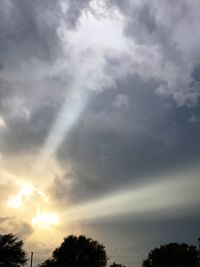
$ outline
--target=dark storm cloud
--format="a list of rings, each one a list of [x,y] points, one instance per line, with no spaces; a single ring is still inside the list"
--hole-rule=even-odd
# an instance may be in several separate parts
[[[79,121],[70,134],[63,143],[58,153],[58,157],[63,167],[67,169],[69,165],[71,172],[62,177],[55,178],[53,188],[54,196],[60,199],[65,199],[73,201],[79,201],[82,199],[92,198],[133,182],[137,183],[142,181],[149,180],[154,174],[181,167],[183,163],[190,163],[199,159],[200,144],[198,134],[200,125],[195,123],[191,125],[189,121],[192,112],[198,112],[198,108],[177,108],[172,101],[167,101],[156,95],[154,89],[159,85],[154,81],[144,81],[138,76],[129,76],[117,83],[117,88],[114,90],[107,91],[100,95],[96,96],[82,115]],[[113,101],[122,93],[129,98],[129,108],[113,105]]]
[[[36,60],[46,63],[54,62],[59,57],[63,54],[63,49],[60,38],[57,32],[63,13],[59,1],[23,1],[25,0],[7,1],[2,0],[0,4],[0,51],[2,76],[0,83],[0,116],[4,119],[6,126],[1,132],[1,152],[9,152],[13,153],[31,149],[34,151],[44,138],[44,136],[51,124],[49,118],[53,119],[52,113],[55,113],[55,108],[50,109],[49,106],[44,104],[44,97],[47,91],[47,83],[38,81],[37,71],[42,70],[42,63],[35,62],[32,66],[31,61]],[[39,109],[35,113],[35,105],[41,105]],[[23,64],[27,64],[25,70],[23,70]],[[37,86],[37,90],[33,89]]]
[[[12,1],[2,0],[0,4],[0,53],[2,66],[7,65],[10,67],[18,61],[20,62],[36,58],[39,60],[55,61],[58,56],[62,56],[63,49],[59,34],[58,33],[58,29],[61,24],[62,20],[65,20],[70,28],[75,26],[84,8],[88,7],[90,0],[80,1],[66,1],[67,7],[66,14],[62,8],[62,1],[45,0],[43,1],[36,0],[32,1],[20,0]]]
[[[139,181],[139,178],[163,169],[175,167],[183,161],[191,160],[198,157],[199,143],[197,136],[199,124],[190,122],[198,122],[198,107],[189,109],[184,106],[192,106],[198,103],[198,64],[194,55],[198,52],[197,45],[191,55],[187,50],[184,57],[184,50],[187,45],[186,39],[182,36],[176,37],[184,23],[184,18],[196,25],[192,20],[192,14],[197,15],[193,5],[189,6],[186,1],[176,3],[174,11],[165,0],[161,6],[156,0],[150,4],[145,1],[137,5],[128,1],[110,1],[109,3],[117,7],[125,19],[124,34],[133,42],[137,44],[139,56],[144,51],[144,55],[151,54],[142,63],[138,70],[134,70],[134,62],[129,61],[129,51],[123,56],[105,56],[106,66],[103,70],[116,82],[117,88],[95,96],[59,150],[58,157],[63,167],[68,163],[73,170],[64,176],[55,179],[55,193],[61,197],[67,193],[69,198],[79,199],[94,196],[112,188],[131,181]],[[57,30],[62,20],[66,22],[68,28],[73,29],[77,26],[78,20],[84,10],[89,7],[90,1],[68,1],[62,6],[59,1],[28,1],[18,0],[9,2],[1,1],[0,18],[1,36],[2,70],[15,61],[27,61],[33,58],[43,61],[40,66],[34,62],[31,68],[24,72],[26,82],[15,83],[11,80],[1,80],[0,87],[1,101],[0,105],[1,115],[6,124],[5,129],[1,129],[1,150],[12,153],[35,151],[42,145],[62,105],[64,90],[72,80],[67,69],[61,73],[52,73],[47,71],[38,83],[37,69],[42,71],[48,67],[42,64],[56,59],[62,55],[62,44]],[[160,98],[155,91],[162,95],[172,95],[178,105],[183,107],[177,110],[173,101]],[[122,67],[129,62],[128,69]],[[185,33],[190,36],[188,28]],[[119,75],[118,70],[125,73]],[[131,72],[139,74],[134,76]],[[16,77],[19,74],[16,69]],[[145,65],[148,67],[146,72]]]
[[[3,59],[5,65],[12,65],[19,61],[23,61],[28,59],[35,58],[42,60],[51,60],[61,53],[62,48],[59,37],[56,31],[60,21],[61,11],[59,1],[26,1],[22,0],[10,1],[3,0],[0,4],[0,41],[1,60]]]
[[[1,98],[0,103],[0,117],[5,121],[5,127],[0,129],[1,140],[0,142],[1,152],[17,153],[30,150],[37,150],[37,147],[41,145],[53,122],[56,117],[62,102],[61,96],[54,96],[54,93],[46,93],[47,85],[43,82],[37,86],[45,86],[37,93],[33,90],[28,90],[31,88],[25,88],[21,87],[16,84],[14,85],[5,81],[0,81],[0,94]],[[57,92],[63,93],[61,84],[59,88],[57,85]],[[52,88],[54,85],[52,80],[48,88]],[[32,86],[29,82],[27,85]]]
[[[193,68],[192,75],[193,81],[196,81],[194,82],[199,83],[200,81],[200,65],[195,65]]]
[[[87,223],[84,227],[84,232],[94,232],[97,239],[101,240],[103,235],[105,245],[108,251],[109,257],[111,261],[122,262],[127,266],[141,266],[142,260],[146,258],[149,252],[156,247],[173,242],[187,243],[196,246],[199,233],[198,231],[199,215],[193,215],[188,212],[187,216],[175,219],[161,220],[162,219],[143,221],[144,220],[133,221],[130,219],[122,218],[104,222]]]
[[[67,97],[71,82],[73,79],[68,73],[67,69],[51,75],[47,74],[40,81],[26,80],[19,84],[13,84],[3,79],[0,83],[0,117],[5,122],[5,126],[0,128],[0,137],[1,135],[0,144],[1,152],[12,154],[23,152],[21,153],[37,153],[39,148],[42,146],[51,128],[59,113],[64,101],[65,97]]]
[[[37,151],[38,146],[41,146],[52,125],[61,106],[67,90],[72,78],[68,73],[69,69],[64,67],[59,70],[55,66],[57,61],[67,60],[67,53],[64,49],[62,39],[59,33],[59,29],[64,22],[66,28],[74,29],[82,13],[89,5],[89,1],[59,1],[47,0],[41,1],[37,0],[31,1],[20,0],[12,1],[6,1],[2,0],[0,4],[0,71],[2,74],[0,80],[0,117],[5,123],[5,129],[0,129],[1,141],[1,152],[18,153],[21,151],[30,152]],[[62,3],[66,4],[65,9]]]
[[[42,105],[33,115],[31,115],[30,119],[23,116],[18,115],[7,119],[7,123],[6,128],[1,134],[2,141],[0,142],[1,150],[5,153],[13,154],[24,153],[37,153],[43,144],[51,126],[54,120],[55,120],[61,104],[61,102],[54,104],[50,102]]]

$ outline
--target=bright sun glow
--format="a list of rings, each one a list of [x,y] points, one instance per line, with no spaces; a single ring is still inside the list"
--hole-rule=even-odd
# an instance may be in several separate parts
[[[39,211],[41,206],[44,208],[48,201],[48,197],[41,191],[38,190],[33,186],[29,184],[27,186],[27,184],[22,186],[22,190],[16,194],[16,195],[9,199],[7,203],[11,208],[18,209],[22,209],[22,210],[27,207],[26,203],[32,206],[33,210],[31,209],[30,211],[33,215],[28,214],[32,217],[32,222],[33,226],[34,226],[41,229],[46,229],[50,227],[50,226],[54,226],[59,224],[59,217],[54,213],[42,213]],[[36,209],[37,207],[37,211],[36,213]]]
[[[59,223],[59,219],[57,215],[52,213],[42,214],[41,213],[37,214],[32,220],[32,223],[33,225],[38,227],[41,228],[47,228],[54,225],[58,225]]]
[[[13,208],[18,209],[22,207],[24,200],[28,198],[30,196],[31,196],[34,191],[34,187],[31,185],[28,185],[24,186],[20,192],[15,196],[8,200],[8,205]]]

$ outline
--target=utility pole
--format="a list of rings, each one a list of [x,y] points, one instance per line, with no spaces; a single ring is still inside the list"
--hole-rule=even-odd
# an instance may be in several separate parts
[[[33,252],[31,252],[31,258],[30,263],[30,267],[32,267],[33,261]]]
[[[198,239],[198,248],[200,252],[200,236]]]

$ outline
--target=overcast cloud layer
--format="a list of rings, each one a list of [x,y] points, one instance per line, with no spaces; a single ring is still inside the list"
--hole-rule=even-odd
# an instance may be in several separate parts
[[[164,203],[153,217],[147,212],[141,216],[121,214],[81,223],[77,231],[74,225],[72,231],[89,234],[107,245],[112,260],[121,262],[128,267],[138,267],[148,250],[165,242],[176,241],[195,242],[199,234],[195,228],[199,217],[199,209],[195,206],[199,196],[192,193],[195,185],[199,186],[198,169],[200,150],[200,109],[199,105],[200,89],[200,39],[198,34],[200,23],[200,4],[197,0],[158,1],[136,1],[111,0],[107,1],[81,0],[65,1],[41,0],[1,0],[0,5],[0,152],[1,180],[0,184],[2,212],[0,223],[1,232],[11,231],[18,232],[27,242],[28,247],[34,243],[38,251],[39,262],[47,252],[47,240],[42,244],[37,239],[37,231],[31,223],[31,214],[27,215],[10,210],[5,203],[8,195],[16,194],[16,188],[20,188],[20,181],[24,180],[36,186],[35,200],[31,200],[31,210],[36,210],[35,205],[44,206],[40,191],[41,186],[51,200],[50,207],[58,210],[63,215],[70,206],[94,203],[118,195],[129,187],[135,190],[144,189],[144,199],[148,194],[147,187],[152,184],[169,184],[169,197],[174,180],[184,191],[190,180],[186,200],[176,197],[183,202],[172,213],[169,206],[165,218]],[[152,198],[161,203],[165,202],[157,191]],[[59,230],[62,236],[66,235],[64,227]],[[177,226],[181,221],[181,226],[177,232]],[[113,248],[115,242],[121,243]],[[188,220],[191,227],[187,227]]]

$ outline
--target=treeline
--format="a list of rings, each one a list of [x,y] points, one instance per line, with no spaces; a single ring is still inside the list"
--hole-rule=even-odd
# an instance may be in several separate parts
[[[82,235],[78,236],[70,235],[64,239],[60,246],[53,251],[51,258],[47,259],[37,267],[106,267],[108,260],[107,254],[104,245],[100,244],[96,241]],[[141,265],[143,267],[200,267],[200,254],[198,249],[194,246],[186,244],[170,243],[171,244],[164,245],[154,249],[149,253],[147,259],[144,260]],[[23,241],[19,239],[16,235],[10,233],[5,235],[0,235],[0,267],[22,267],[28,262],[27,254],[23,248]],[[109,267],[124,267],[126,266],[114,263]]]

